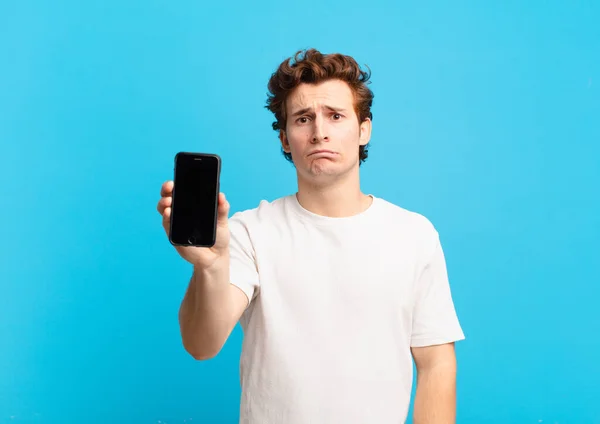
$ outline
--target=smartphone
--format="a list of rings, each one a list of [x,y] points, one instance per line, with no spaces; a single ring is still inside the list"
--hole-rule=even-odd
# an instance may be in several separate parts
[[[180,152],[175,155],[174,174],[174,187],[172,195],[172,203],[169,240],[173,245],[180,246],[212,247],[216,242],[217,209],[220,186],[221,158],[215,154]]]

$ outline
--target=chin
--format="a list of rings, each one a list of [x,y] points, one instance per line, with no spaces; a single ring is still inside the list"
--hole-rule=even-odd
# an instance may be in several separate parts
[[[351,170],[347,167],[345,167],[338,163],[331,162],[329,163],[317,164],[313,163],[308,165],[305,172],[309,178],[316,180],[328,180],[340,176],[347,174]]]

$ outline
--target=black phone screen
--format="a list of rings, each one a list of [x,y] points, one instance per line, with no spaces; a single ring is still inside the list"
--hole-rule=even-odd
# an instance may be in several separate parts
[[[216,155],[185,153],[180,153],[176,155],[175,164],[174,186],[171,219],[170,238],[172,243],[177,245],[200,246],[210,247],[215,244],[217,213],[217,206],[219,190],[220,160]]]

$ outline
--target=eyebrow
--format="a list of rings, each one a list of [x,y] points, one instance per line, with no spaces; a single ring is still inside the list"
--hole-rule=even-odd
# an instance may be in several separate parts
[[[292,117],[303,115],[313,110],[311,106],[306,108],[300,109],[292,113]],[[324,108],[334,112],[344,113],[346,110],[342,108],[332,106],[324,105]]]

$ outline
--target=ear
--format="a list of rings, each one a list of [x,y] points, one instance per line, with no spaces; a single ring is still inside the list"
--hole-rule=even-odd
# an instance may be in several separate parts
[[[291,152],[287,136],[284,130],[280,130],[279,133],[279,137],[283,150],[287,153],[291,153]]]
[[[366,118],[360,125],[360,138],[359,145],[363,146],[369,143],[371,136],[372,126],[372,122],[370,118]]]

